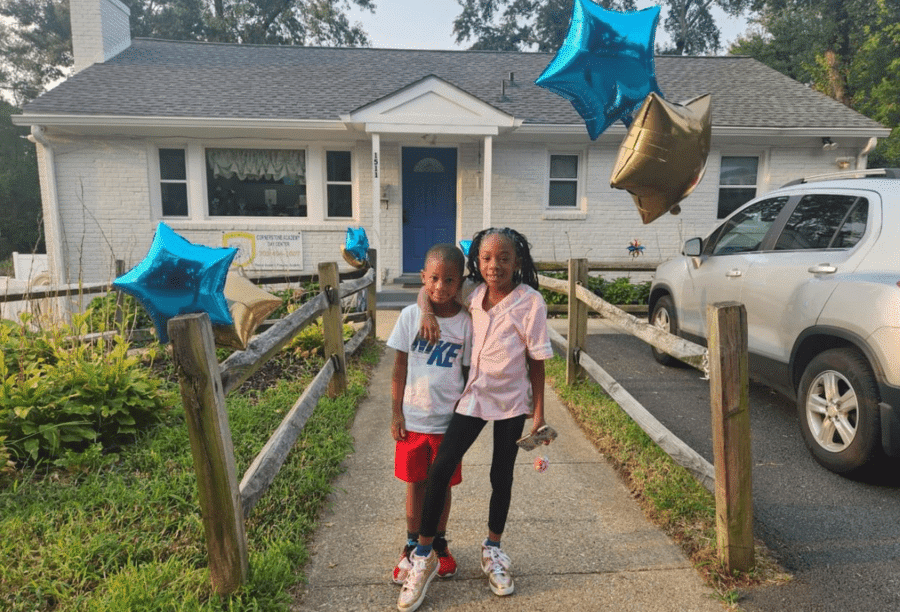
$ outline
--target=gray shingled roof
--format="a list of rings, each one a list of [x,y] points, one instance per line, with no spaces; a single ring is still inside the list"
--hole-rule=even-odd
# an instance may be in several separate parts
[[[583,123],[569,102],[533,83],[554,56],[546,53],[409,50],[238,45],[135,39],[129,48],[105,63],[92,65],[25,106],[25,114],[103,115],[222,118],[337,120],[341,116],[429,75],[434,75],[529,124],[578,124]],[[666,100],[681,102],[705,93],[713,94],[713,125],[741,127],[818,127],[877,128],[881,125],[747,57],[701,57],[657,56],[656,63],[657,78]],[[501,80],[513,72],[518,86],[507,88],[507,101],[500,101]]]

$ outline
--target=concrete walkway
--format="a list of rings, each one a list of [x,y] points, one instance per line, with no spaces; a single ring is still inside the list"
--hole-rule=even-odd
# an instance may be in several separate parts
[[[463,482],[455,488],[448,530],[449,545],[460,567],[456,576],[446,580],[434,579],[420,611],[461,611],[492,610],[650,612],[722,611],[725,607],[703,583],[677,546],[647,519],[601,454],[595,450],[548,385],[545,410],[547,422],[559,431],[559,439],[547,448],[518,454],[512,504],[502,546],[511,558],[517,592],[505,598],[494,596],[480,570],[480,545],[486,535],[491,436],[488,425],[463,461]],[[354,454],[347,459],[347,471],[339,478],[312,544],[312,559],[307,569],[309,583],[292,608],[297,611],[395,611],[400,587],[390,582],[390,573],[405,542],[404,484],[393,476],[393,441],[390,434],[390,386],[394,352],[387,348],[371,380],[369,396],[361,405],[352,429],[356,443]],[[387,339],[399,311],[382,309],[379,301],[378,337]],[[544,473],[535,472],[531,463],[539,453],[549,458],[550,468]]]

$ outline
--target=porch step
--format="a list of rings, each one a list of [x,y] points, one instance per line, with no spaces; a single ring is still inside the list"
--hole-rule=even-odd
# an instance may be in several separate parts
[[[404,288],[418,288],[422,286],[421,278],[419,274],[406,273],[396,277],[393,281],[394,284],[400,285]]]

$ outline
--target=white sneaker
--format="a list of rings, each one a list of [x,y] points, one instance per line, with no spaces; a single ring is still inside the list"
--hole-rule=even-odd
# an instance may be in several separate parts
[[[509,570],[511,563],[510,558],[498,547],[482,545],[482,557],[481,564],[483,572],[487,575],[491,590],[500,597],[514,593],[514,582]]]
[[[419,608],[424,599],[431,580],[436,576],[439,566],[437,555],[432,551],[426,558],[413,554],[409,557],[413,567],[408,572],[407,577],[400,594],[397,605],[399,612],[412,612]]]

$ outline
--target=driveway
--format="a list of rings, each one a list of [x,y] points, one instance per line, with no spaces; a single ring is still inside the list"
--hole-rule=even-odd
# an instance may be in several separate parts
[[[795,577],[788,585],[755,587],[739,604],[745,611],[838,612],[879,612],[900,608],[900,462],[888,463],[880,474],[865,481],[847,479],[825,470],[812,459],[802,440],[797,423],[795,405],[762,385],[751,384],[750,401],[752,436],[755,532]],[[699,373],[691,368],[668,368],[653,361],[648,345],[629,335],[616,333],[595,324],[589,331],[586,352],[670,430],[711,462],[712,456],[708,381],[700,380]]]

